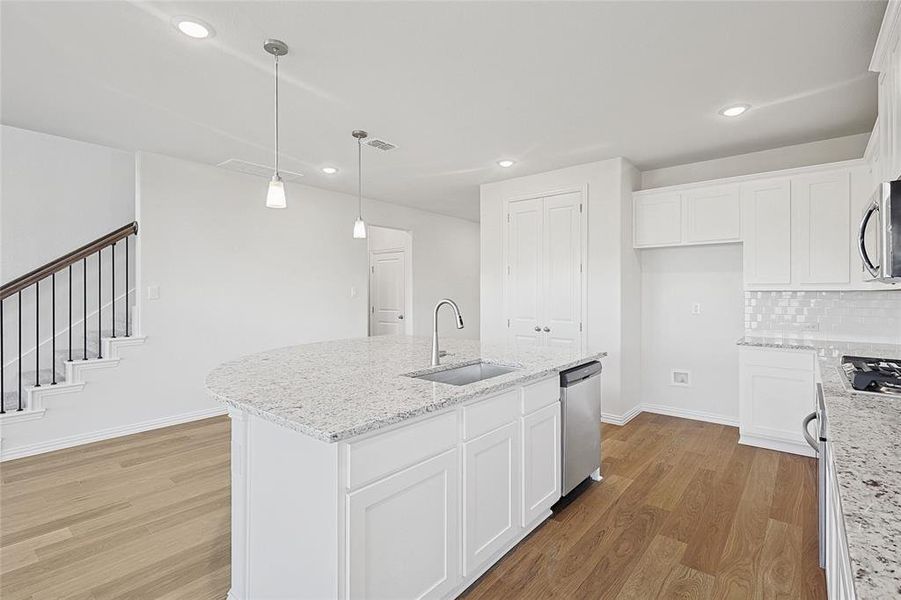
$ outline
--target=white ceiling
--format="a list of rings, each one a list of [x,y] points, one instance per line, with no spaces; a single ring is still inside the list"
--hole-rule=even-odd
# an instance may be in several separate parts
[[[7,124],[125,148],[153,151],[213,164],[232,158],[271,164],[272,60],[261,48],[266,37],[281,38],[292,50],[282,61],[282,167],[304,173],[306,184],[355,193],[356,174],[353,129],[363,128],[400,146],[389,154],[368,149],[364,157],[365,195],[474,220],[478,219],[478,184],[623,155],[643,170],[869,131],[875,119],[876,83],[867,69],[885,2],[537,2],[533,3],[255,2],[1,2],[2,10],[2,121]],[[211,23],[217,34],[211,40],[192,40],[176,32],[169,20],[172,15],[192,15]],[[732,102],[749,102],[754,108],[741,118],[728,121],[716,111]],[[496,160],[508,157],[519,161],[512,169],[499,169]],[[318,170],[325,164],[341,168],[339,175],[327,177]]]

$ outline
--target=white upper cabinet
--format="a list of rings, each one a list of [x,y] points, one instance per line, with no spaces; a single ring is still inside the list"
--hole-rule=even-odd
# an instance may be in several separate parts
[[[664,246],[679,245],[682,241],[682,199],[680,193],[655,193],[635,197],[634,204],[634,247]]]
[[[874,152],[877,168],[877,178],[883,181],[901,178],[901,0],[892,0],[887,6],[869,70],[879,72],[878,89],[878,118],[873,134],[876,146]]]
[[[792,217],[793,264],[796,281],[802,286],[812,284],[850,284],[850,175],[847,169],[801,176],[793,178],[791,195]]]
[[[741,219],[738,184],[689,190],[684,193],[682,202],[683,240],[686,244],[703,243],[738,242],[741,238]]]
[[[742,237],[744,241],[743,257],[744,283],[761,285],[772,284],[790,284],[792,259],[791,248],[791,185],[788,178],[743,184],[741,188],[741,207]]]

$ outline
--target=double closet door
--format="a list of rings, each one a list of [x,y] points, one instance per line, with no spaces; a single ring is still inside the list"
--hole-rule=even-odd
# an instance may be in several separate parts
[[[582,195],[580,191],[512,202],[508,204],[507,227],[507,264],[504,290],[507,314],[508,340],[516,345],[549,346],[580,350],[582,345],[583,255],[582,234],[583,230]]]

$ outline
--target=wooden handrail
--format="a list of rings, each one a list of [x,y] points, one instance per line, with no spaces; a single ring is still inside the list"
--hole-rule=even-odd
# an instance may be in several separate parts
[[[84,258],[106,248],[116,242],[138,232],[138,222],[132,222],[109,233],[69,253],[7,283],[0,287],[0,301],[55,273]]]

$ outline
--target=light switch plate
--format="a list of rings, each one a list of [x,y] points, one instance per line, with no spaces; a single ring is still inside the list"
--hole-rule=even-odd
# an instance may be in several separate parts
[[[147,298],[151,300],[155,300],[160,298],[160,290],[158,285],[151,285],[147,287]]]

